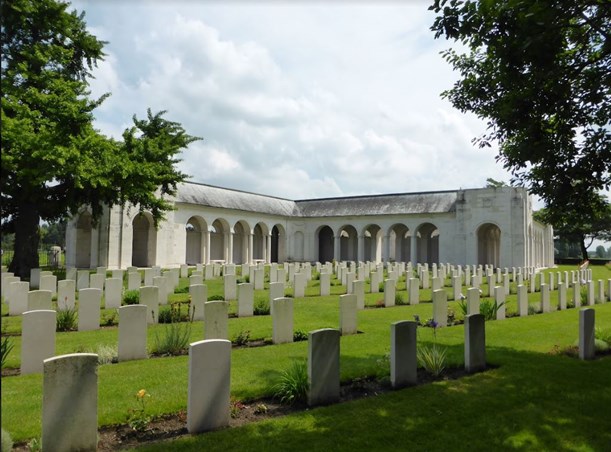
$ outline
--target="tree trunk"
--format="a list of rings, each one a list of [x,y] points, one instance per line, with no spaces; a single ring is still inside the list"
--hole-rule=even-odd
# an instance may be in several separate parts
[[[586,239],[585,235],[582,234],[580,237],[579,243],[581,248],[582,258],[583,261],[588,260],[588,255],[587,248],[585,244],[585,239]]]
[[[33,204],[25,204],[20,207],[19,212],[15,217],[14,221],[15,229],[14,256],[9,267],[9,271],[20,277],[29,279],[30,275],[30,270],[39,266],[38,246],[39,244],[39,226],[40,218],[37,206]]]

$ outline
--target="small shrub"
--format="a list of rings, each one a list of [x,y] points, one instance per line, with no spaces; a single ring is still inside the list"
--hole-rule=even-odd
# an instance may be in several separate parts
[[[3,337],[0,343],[0,360],[1,368],[4,368],[6,360],[9,354],[12,350],[14,346],[14,344],[11,338],[7,336],[6,336],[4,337]]]
[[[246,408],[246,406],[239,400],[232,397],[231,396],[230,403],[230,414],[231,418],[237,418],[242,410]]]
[[[62,332],[69,331],[73,331],[77,330],[78,326],[77,312],[75,308],[68,308],[66,309],[62,309],[57,311],[56,322],[56,331],[60,331]]]
[[[164,355],[180,355],[188,348],[191,330],[191,322],[172,322],[159,334],[159,330],[155,330],[154,339],[154,344],[152,349],[153,353]]]
[[[101,324],[103,326],[113,326],[118,324],[118,315],[116,310],[111,311],[113,312],[107,313],[102,313],[102,317]]]
[[[164,306],[160,308],[158,315],[158,323],[168,323],[189,321],[189,310],[188,306],[185,312],[182,311],[182,303],[178,302],[174,302],[169,306]]]
[[[496,320],[497,313],[500,308],[504,305],[504,302],[498,303],[494,300],[486,299],[481,302],[480,307],[480,313],[484,315],[485,320]]]
[[[296,342],[303,341],[307,341],[308,339],[308,334],[305,332],[301,330],[295,330],[293,336],[293,341]]]
[[[182,286],[184,287],[179,287],[174,290],[174,293],[178,294],[182,294],[189,293],[189,286]]]
[[[419,365],[436,378],[442,373],[445,368],[446,356],[446,348],[438,347],[436,343],[430,346],[423,345],[418,348],[417,357]]]
[[[208,297],[208,301],[224,301],[224,296],[222,295],[216,294]]]
[[[269,302],[270,301],[265,298],[258,298],[255,302],[253,309],[254,316],[255,315],[269,315],[270,313],[270,307]]]
[[[140,298],[140,291],[138,290],[129,290],[124,292],[123,299],[124,304],[128,305],[139,304]]]
[[[98,364],[102,365],[103,364],[109,364],[118,362],[118,351],[117,346],[108,345],[102,344],[103,345],[98,345],[97,350],[98,360]]]
[[[399,306],[403,305],[407,305],[407,301],[406,301],[404,296],[400,293],[396,293],[395,296],[395,304]]]
[[[268,408],[265,404],[261,403],[260,403],[256,405],[254,411],[255,414],[264,414],[268,412]]]
[[[384,292],[384,283],[382,282],[380,283],[379,284],[379,292],[382,293]]]
[[[291,405],[298,402],[302,403],[306,401],[309,387],[307,369],[307,362],[304,360],[296,360],[291,363],[289,368],[281,372],[280,376],[276,382],[272,387],[272,392],[274,397],[280,400],[281,403]]]
[[[249,283],[250,281],[250,276],[248,275],[244,275],[244,278],[243,279],[245,283]]]
[[[385,306],[384,300],[377,300],[374,305],[374,307],[379,308],[384,308]]]
[[[601,329],[603,328],[597,327],[595,329],[595,339],[597,339],[606,342],[611,348],[611,328]]]
[[[465,298],[460,298],[462,299],[458,300],[458,308],[461,314],[465,317],[468,315],[468,307],[467,302]]]
[[[529,304],[528,309],[528,315],[532,315],[537,314],[542,312],[541,307],[539,303],[534,303],[536,304]]]
[[[250,331],[248,330],[242,330],[234,336],[231,341],[234,344],[238,346],[242,346],[247,345],[250,339]]]
[[[13,447],[13,442],[11,437],[9,433],[2,428],[1,431],[1,450],[4,451],[11,451]]]

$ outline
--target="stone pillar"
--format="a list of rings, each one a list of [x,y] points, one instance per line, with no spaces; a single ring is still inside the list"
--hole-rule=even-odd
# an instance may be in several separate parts
[[[341,260],[341,239],[340,235],[336,235],[338,236],[334,236],[334,258],[336,262],[340,262]]]
[[[266,240],[266,251],[265,262],[267,263],[271,263],[271,251],[272,239],[271,232],[268,236],[264,236]]]
[[[433,309],[433,320],[441,327],[447,327],[447,314],[448,310],[447,303],[447,292],[443,289],[440,289],[433,291],[432,295]]]
[[[308,405],[313,406],[333,403],[339,401],[340,391],[340,331],[336,329],[319,329],[309,333],[308,350],[308,378],[309,382],[308,401]]]
[[[197,433],[217,429],[228,425],[230,417],[230,380],[231,358],[231,342],[227,340],[214,339],[201,341],[190,344],[189,353],[188,398],[187,409],[187,428],[190,433]]]
[[[359,235],[358,237],[357,252],[357,261],[361,263],[364,259],[365,240],[365,236],[363,235]]]
[[[204,335],[205,339],[228,339],[228,302],[224,301],[211,301],[205,303],[204,326]]]
[[[293,342],[293,298],[277,298],[272,301],[270,308],[272,312],[273,333],[272,338],[274,344],[288,343]]]
[[[204,233],[204,253],[203,258],[204,256],[204,264],[209,264],[210,262],[210,232],[207,228]]]
[[[417,263],[417,237],[414,230],[412,233],[410,237],[410,261],[412,265],[416,265]]]
[[[473,373],[486,369],[485,331],[485,320],[483,314],[470,314],[465,317],[464,331],[465,339],[464,352],[465,368],[468,373]]]
[[[345,295],[341,295],[339,299],[339,305],[340,319],[339,323],[341,335],[349,335],[357,333],[357,298],[355,294],[347,294]]]
[[[579,358],[583,360],[593,359],[595,355],[595,310],[591,308],[584,308],[579,311]]]
[[[391,340],[390,363],[390,377],[392,388],[399,388],[408,385],[413,385],[417,383],[417,323],[414,321],[399,321],[391,324]]]
[[[238,317],[248,317],[253,316],[254,304],[254,287],[252,283],[242,283],[237,285],[238,299],[238,306],[237,313]]]
[[[382,262],[387,262],[389,261],[390,251],[390,242],[389,235],[383,233],[382,238]]]
[[[45,451],[97,451],[98,434],[97,427],[98,378],[97,373],[98,355],[89,353],[76,353],[49,358],[44,361],[42,413],[42,442]]]
[[[147,359],[147,306],[139,304],[123,306],[118,309],[119,315],[118,342],[118,361],[122,361],[142,359]]]

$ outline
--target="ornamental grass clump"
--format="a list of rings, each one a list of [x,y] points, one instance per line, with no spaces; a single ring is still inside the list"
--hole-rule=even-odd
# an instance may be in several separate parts
[[[447,351],[445,347],[438,346],[437,342],[436,333],[439,324],[431,318],[424,325],[424,326],[433,328],[433,345],[418,345],[417,358],[419,366],[423,368],[434,377],[438,377],[442,374],[446,367]],[[420,319],[417,315],[414,318],[420,326]]]
[[[495,300],[486,299],[481,302],[480,307],[480,312],[484,317],[486,321],[492,320],[496,320],[498,310],[506,303],[503,302],[499,303]]]
[[[9,354],[12,350],[14,346],[14,344],[11,338],[7,336],[4,336],[1,341],[0,344],[0,358],[1,368],[4,368],[6,360]]]
[[[192,315],[188,322],[173,321],[163,329],[160,335],[159,330],[155,330],[154,339],[154,344],[152,350],[153,354],[164,355],[179,355],[184,353],[187,349],[189,344],[192,321]],[[175,319],[181,319],[181,304],[178,304],[177,311]]]
[[[56,331],[60,332],[73,331],[77,331],[78,323],[77,312],[75,308],[67,308],[65,309],[61,309],[57,311],[56,322]]]
[[[298,403],[305,403],[307,399],[308,389],[309,385],[308,381],[307,364],[306,360],[294,360],[288,368],[282,371],[279,377],[271,389],[274,398],[278,399],[281,403],[291,405]]]

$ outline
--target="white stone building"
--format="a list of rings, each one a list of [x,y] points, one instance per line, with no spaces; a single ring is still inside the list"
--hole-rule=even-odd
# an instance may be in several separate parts
[[[67,227],[66,262],[67,267],[90,268],[105,266],[111,269],[132,266],[147,267],[156,265],[164,267],[220,261],[232,263],[303,261],[409,261],[416,263],[492,264],[496,267],[553,267],[554,252],[552,227],[533,221],[531,198],[526,189],[510,187],[315,199],[295,201],[195,183],[181,183],[174,199],[175,210],[169,212],[156,230],[149,212],[139,213],[137,208],[117,206],[106,211],[96,227],[92,229],[90,213],[85,212],[73,218]]]

